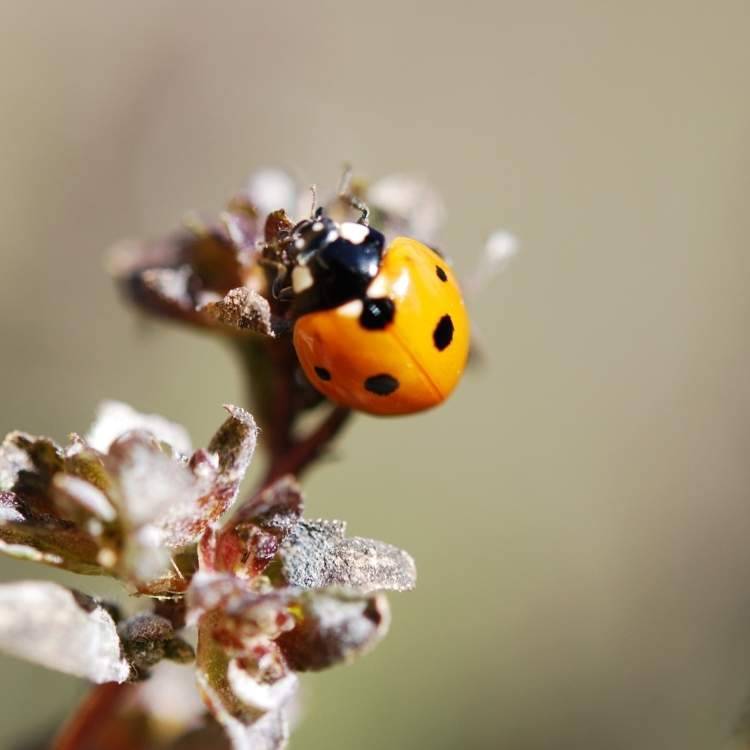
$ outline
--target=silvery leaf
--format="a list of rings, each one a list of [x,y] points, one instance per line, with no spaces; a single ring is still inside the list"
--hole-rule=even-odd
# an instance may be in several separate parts
[[[123,682],[129,677],[130,667],[123,657],[115,623],[109,613],[92,599],[52,582],[25,581],[0,585],[0,649],[14,656],[24,658],[37,664],[96,682]]]

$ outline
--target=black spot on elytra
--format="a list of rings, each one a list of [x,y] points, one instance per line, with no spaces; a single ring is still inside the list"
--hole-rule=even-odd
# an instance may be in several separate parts
[[[315,372],[320,379],[326,381],[331,380],[331,375],[330,371],[325,368],[316,366],[314,368]]]
[[[439,321],[433,333],[433,340],[436,348],[440,351],[445,350],[450,344],[452,340],[454,331],[454,326],[451,317],[448,315],[443,315]]]
[[[446,273],[444,269],[440,266],[436,266],[436,274],[441,281],[443,282],[447,282],[448,278]]]
[[[399,385],[399,381],[391,375],[386,373],[383,373],[366,378],[364,385],[365,389],[379,396],[385,396],[389,395],[398,389]]]
[[[395,303],[389,298],[378,298],[376,299],[365,299],[363,309],[359,319],[360,325],[368,330],[381,330],[391,323],[395,314]]]

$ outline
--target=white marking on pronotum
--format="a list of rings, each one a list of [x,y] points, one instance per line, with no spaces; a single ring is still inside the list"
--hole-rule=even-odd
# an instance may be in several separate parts
[[[357,318],[362,314],[363,308],[363,303],[360,299],[355,299],[339,307],[337,310],[338,314],[348,317]]]
[[[346,240],[354,244],[361,244],[365,239],[370,229],[365,225],[352,222],[345,222],[340,225],[340,235]]]
[[[303,265],[297,265],[292,271],[292,288],[295,293],[300,293],[309,288],[312,287],[314,281],[310,269]]]
[[[404,269],[397,279],[393,282],[392,287],[393,292],[396,297],[401,297],[405,296],[408,290],[410,282],[410,274],[408,269]]]
[[[387,279],[382,275],[378,276],[372,281],[367,290],[367,296],[373,298],[378,298],[387,296],[389,291]]]

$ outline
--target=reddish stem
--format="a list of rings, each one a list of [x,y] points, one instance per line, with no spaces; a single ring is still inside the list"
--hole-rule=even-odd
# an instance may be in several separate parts
[[[64,725],[52,744],[51,750],[81,750],[98,747],[102,739],[101,734],[108,721],[119,708],[129,691],[130,684],[106,683],[94,687],[85,698],[70,720]],[[118,746],[114,738],[107,738],[108,747],[114,748]]]
[[[326,448],[328,444],[338,433],[346,423],[351,413],[350,409],[338,406],[332,409],[326,418],[306,437],[292,444],[285,452],[273,455],[265,477],[261,485],[261,489],[287,474],[292,474],[298,477],[317,459]]]
[[[281,342],[273,341],[266,349],[273,365],[273,393],[274,397],[271,422],[267,427],[269,434],[269,449],[273,455],[280,455],[288,451],[293,442],[292,432],[296,415],[294,407],[294,373],[296,365],[296,356],[290,343],[285,341]]]

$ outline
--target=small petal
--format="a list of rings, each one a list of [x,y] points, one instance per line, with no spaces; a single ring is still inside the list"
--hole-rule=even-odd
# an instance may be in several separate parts
[[[11,433],[5,439],[0,448],[0,491],[12,489],[16,483],[20,471],[29,471],[33,469],[33,465],[28,454],[15,443],[14,436],[18,433]]]
[[[155,414],[142,414],[123,402],[115,401],[104,401],[98,408],[95,420],[86,437],[86,442],[93,448],[102,453],[106,453],[113,442],[122,435],[131,431],[142,431],[151,433],[157,440],[168,444],[180,454],[188,455],[193,451],[188,431],[180,425]]]
[[[167,726],[178,730],[184,728],[197,725],[201,716],[205,714],[205,707],[200,698],[195,680],[195,668],[164,661],[155,666],[152,670],[149,679],[140,683],[137,690],[136,699],[141,709],[163,727]]]
[[[187,593],[187,604],[189,615],[188,624],[195,624],[198,618],[206,612],[219,608],[225,608],[229,602],[241,597],[247,592],[247,587],[243,581],[232,575],[225,573],[209,573],[201,569],[193,577]]]
[[[89,446],[79,435],[71,434],[71,442],[64,450],[65,463],[64,468],[65,473],[86,481],[100,490],[108,497],[112,491],[112,479],[105,468],[102,453]]]
[[[7,523],[18,523],[24,521],[24,516],[19,507],[15,494],[11,492],[0,491],[0,524]]]
[[[410,175],[395,174],[381,179],[372,184],[367,191],[367,200],[373,213],[382,215],[382,231],[390,236],[401,234],[413,237],[428,244],[435,243],[445,215],[445,207],[441,196],[425,181]]]
[[[272,707],[266,710],[244,703],[234,691],[229,675],[230,660],[222,646],[210,636],[216,622],[221,616],[216,613],[203,619],[199,628],[197,656],[197,679],[202,698],[215,718],[224,728],[231,741],[234,750],[281,750],[285,747],[289,736],[288,713],[294,698],[291,681],[272,696],[276,700],[265,703]],[[258,697],[246,684],[239,687],[252,700]],[[235,685],[239,680],[239,675],[235,674]]]
[[[281,209],[291,209],[297,202],[297,187],[295,181],[284,171],[274,168],[267,168],[258,171],[251,175],[248,181],[246,191],[249,199],[256,206],[260,215],[266,215]]]
[[[516,236],[505,230],[495,230],[487,239],[484,250],[474,268],[464,281],[464,290],[467,298],[474,299],[490,286],[495,277],[504,271],[515,256],[520,252],[520,242]]]
[[[242,578],[252,578],[262,573],[273,560],[281,543],[300,518],[303,507],[302,490],[292,476],[285,476],[239,507],[237,511],[213,537],[204,539],[201,545],[202,564],[213,570],[229,571]]]
[[[107,271],[120,280],[125,280],[145,269],[161,267],[175,267],[184,261],[187,246],[193,235],[186,231],[179,231],[159,240],[146,242],[132,239],[125,239],[112,246],[107,255]]]
[[[253,456],[256,446],[258,429],[252,416],[242,408],[231,405],[224,405],[230,416],[219,429],[212,439],[208,447],[209,452],[217,454],[218,458],[218,482],[231,494],[224,509],[233,501],[242,479]]]
[[[199,673],[198,680],[203,698],[214,717],[224,729],[230,740],[233,750],[284,750],[287,746],[289,738],[289,722],[286,707],[260,714],[238,708],[235,704],[225,702],[224,697],[208,681],[205,676]]]
[[[238,508],[233,520],[252,520],[266,527],[284,529],[301,516],[304,506],[304,502],[301,487],[292,475],[286,475],[277,480],[252,499],[246,504]]]
[[[45,494],[52,476],[63,469],[64,461],[62,449],[51,440],[44,437],[37,437],[21,432],[12,432],[6,436],[0,449],[0,490],[13,490],[24,494],[27,503],[39,511],[50,511],[52,506]]]
[[[154,268],[143,271],[140,277],[143,287],[165,303],[178,309],[182,308],[187,312],[192,312],[194,307],[189,287],[193,272],[189,265],[184,265],[177,268]]]
[[[504,230],[496,230],[488,238],[485,249],[485,255],[488,262],[494,265],[499,264],[503,264],[516,255],[519,249],[519,243],[517,237],[509,232]]]
[[[10,654],[24,658],[46,667],[91,680],[96,683],[113,682],[123,683],[130,675],[130,667],[122,655],[120,642],[115,624],[109,613],[92,599],[54,583],[27,581],[0,585],[0,648]]]
[[[192,579],[187,596],[187,603],[190,614],[189,623],[208,613],[215,613],[213,635],[221,638],[225,648],[242,651],[247,641],[258,636],[277,637],[280,633],[293,627],[294,623],[287,606],[298,594],[297,590],[290,588],[269,590],[260,592],[249,588],[244,580],[226,573],[206,573],[200,570]]]
[[[9,543],[0,539],[0,552],[15,559],[41,563],[58,567],[65,567],[66,560],[62,556],[49,552],[44,552],[33,546],[16,543]]]
[[[123,512],[131,524],[137,528],[151,522],[164,530],[164,544],[169,547],[181,546],[180,525],[182,518],[196,512],[197,502],[207,488],[198,482],[186,464],[180,462],[163,452],[150,433],[142,432],[129,432],[116,439],[110,447],[106,462],[107,467],[118,483]]]
[[[70,505],[84,510],[105,522],[114,522],[116,518],[116,511],[104,493],[94,485],[80,478],[66,474],[57,473],[52,480],[52,488],[55,493],[56,504],[61,507],[61,500]]]
[[[237,659],[232,659],[229,664],[227,675],[230,686],[235,696],[245,705],[259,711],[271,711],[288,702],[294,695],[298,688],[298,679],[294,674],[290,673],[274,683],[262,683],[252,678],[241,666]]]

